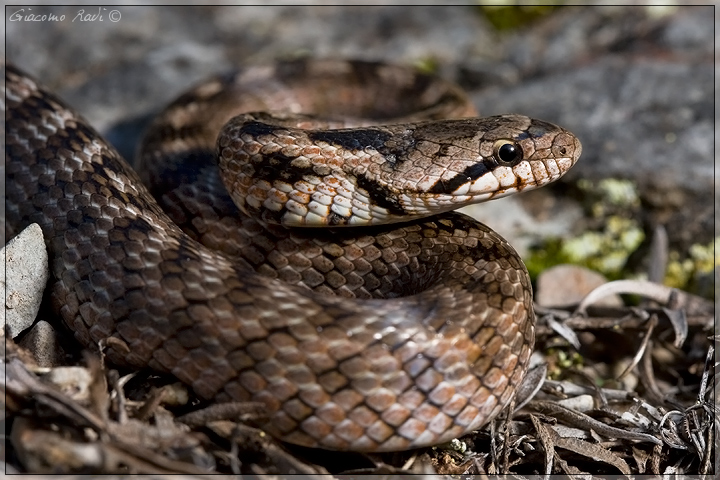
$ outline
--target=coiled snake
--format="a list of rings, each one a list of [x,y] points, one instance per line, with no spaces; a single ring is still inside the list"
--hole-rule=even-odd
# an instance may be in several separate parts
[[[566,172],[580,156],[580,142],[563,128],[519,115],[437,121],[474,114],[459,87],[409,69],[363,62],[289,61],[212,79],[179,98],[153,124],[145,139],[139,174],[153,182],[149,191],[132,168],[76,113],[11,65],[6,68],[6,147],[8,236],[34,221],[42,227],[51,258],[52,305],[82,344],[90,347],[107,338],[107,357],[116,364],[173,373],[204,399],[264,402],[270,419],[260,427],[281,440],[307,446],[346,450],[391,451],[441,443],[483,426],[510,402],[527,368],[534,340],[532,293],[526,269],[512,247],[487,227],[449,209],[552,182]],[[217,140],[217,157],[227,173],[221,179],[214,161],[215,138],[225,122],[241,111],[269,109],[322,111],[332,119],[322,125],[335,128],[345,125],[344,112],[394,126],[373,127],[365,120],[356,129],[300,130],[313,125],[309,117],[241,115],[224,127]],[[226,185],[244,213],[234,206],[220,184]],[[307,228],[318,224],[339,227],[328,229]],[[371,224],[361,229],[339,226]]]

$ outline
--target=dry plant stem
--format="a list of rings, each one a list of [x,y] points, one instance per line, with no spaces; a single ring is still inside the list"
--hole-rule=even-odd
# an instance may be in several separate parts
[[[550,428],[549,433],[553,438],[553,441],[556,447],[562,448],[587,457],[596,461],[600,461],[614,466],[625,475],[629,475],[632,473],[627,463],[621,458],[608,449],[604,448],[607,445],[600,445],[574,438],[563,438]]]
[[[595,387],[593,387],[575,384],[565,381],[546,380],[544,387],[547,387],[546,391],[552,391],[556,395],[565,398],[580,395],[591,394],[595,392]],[[601,388],[605,397],[609,400],[628,400],[633,401],[637,398],[630,392],[623,390],[605,388]]]
[[[499,463],[497,457],[497,446],[496,442],[497,432],[497,421],[495,420],[489,424],[490,434],[490,460],[492,468],[498,469]]]
[[[619,280],[606,283],[596,288],[585,297],[580,303],[575,311],[575,315],[585,314],[588,306],[607,296],[615,294],[626,294],[630,293],[637,294],[655,301],[662,305],[666,305],[674,289],[663,285],[647,281],[631,280]]]
[[[417,454],[413,453],[410,457],[403,465],[400,470],[404,470],[406,471],[411,469],[417,458]]]
[[[177,418],[177,420],[191,427],[203,426],[212,421],[225,420],[231,420],[236,421],[244,417],[258,418],[263,415],[264,409],[264,404],[257,402],[233,402],[229,403],[213,404],[203,409],[194,411]]]
[[[660,404],[665,404],[665,397],[662,393],[656,381],[652,364],[652,355],[651,353],[653,345],[652,340],[648,340],[648,345],[644,352],[643,359],[641,366],[640,378],[643,385],[647,390],[651,401]]]
[[[238,458],[239,448],[238,444],[235,442],[231,442],[229,455],[227,455],[229,462],[228,462],[232,472],[236,475],[239,475],[241,471],[240,468],[241,466]]]
[[[705,361],[704,369],[702,377],[699,391],[698,396],[698,403],[702,403],[704,401],[711,370],[713,370],[714,348],[711,344],[708,350]]]
[[[699,471],[700,474],[708,474],[710,471],[714,444],[714,440],[715,422],[714,422],[709,426],[707,436],[703,459],[700,466]],[[713,420],[711,417],[711,421]]]
[[[544,473],[546,476],[551,475],[554,456],[554,444],[551,436],[548,430],[538,417],[531,414],[530,418],[538,436],[539,444],[544,453]]]
[[[631,372],[640,361],[643,357],[646,350],[651,337],[652,333],[657,325],[658,324],[658,320],[657,316],[653,314],[648,322],[647,330],[644,336],[641,344],[632,361],[620,375],[617,379],[618,381],[622,380],[625,376]]]
[[[509,464],[510,442],[510,430],[509,426],[513,415],[512,415],[515,410],[516,398],[513,398],[509,405],[507,410],[508,414],[503,421],[502,431],[503,431],[502,459],[502,472],[509,472]]]
[[[150,392],[149,398],[146,400],[138,410],[135,416],[138,421],[147,421],[152,415],[155,410],[162,402],[166,394],[166,387],[162,387],[160,388],[153,388]]]
[[[111,395],[111,400],[114,396],[115,402],[115,409],[117,413],[117,419],[118,423],[123,424],[127,422],[126,398],[124,392],[118,372],[115,370],[110,370],[108,373],[108,378],[112,386],[113,392]]]
[[[668,237],[667,232],[663,225],[657,225],[654,230],[651,244],[649,257],[651,260],[648,269],[648,278],[651,282],[658,283],[662,283],[664,279],[667,268],[669,248],[668,243]]]
[[[20,396],[31,397],[40,404],[69,418],[77,425],[82,425],[90,427],[99,432],[105,431],[105,423],[102,418],[75,402],[66,395],[40,382],[35,375],[29,373],[20,360],[12,359],[6,364],[7,386],[7,392]]]
[[[637,316],[636,311],[632,311],[626,307],[622,307],[613,312],[603,309],[606,316],[574,317],[568,318],[563,323],[569,328],[576,330],[595,330],[619,328],[628,329],[639,329],[643,328],[647,321],[648,315]],[[686,318],[688,327],[697,327],[708,328],[712,327],[713,318],[713,314],[690,315]],[[544,336],[553,334],[554,330],[544,324],[537,327],[538,336]],[[647,309],[648,314],[658,313],[662,313],[662,309]]]
[[[178,474],[176,473],[195,475],[200,475],[207,472],[193,465],[184,462],[172,460],[141,447],[115,442],[104,446],[108,451],[113,453],[119,459],[135,467],[135,473],[164,474]]]
[[[90,442],[72,442],[58,436],[54,432],[43,430],[39,433],[49,438],[57,436],[57,445],[62,451],[72,455],[76,452],[93,452],[106,461],[101,465],[87,465],[87,467],[96,467],[108,471],[105,467],[109,464],[126,464],[131,471],[157,474],[178,473],[199,474],[205,472],[193,465],[183,462],[168,459],[143,447],[132,444],[107,431],[112,424],[100,419],[108,414],[98,416],[63,393],[43,384],[39,379],[26,370],[25,366],[18,359],[11,359],[7,364],[7,391],[14,395],[19,395],[29,398],[53,412],[58,416],[64,417],[78,427],[86,426],[92,428],[98,435],[99,440]],[[27,435],[36,436],[34,430],[28,430]],[[59,468],[66,465],[58,465]]]
[[[535,401],[530,403],[531,408],[537,411],[548,415],[552,415],[564,423],[579,428],[593,431],[600,435],[612,438],[630,439],[634,440],[650,442],[656,444],[663,444],[660,440],[651,435],[626,431],[621,429],[609,426],[587,415],[574,411],[556,403],[545,401]]]
[[[87,351],[83,351],[83,357],[91,374],[91,381],[89,385],[89,392],[91,401],[90,406],[94,413],[101,417],[106,424],[109,419],[108,415],[110,400],[108,393],[108,385],[105,373],[104,363],[101,358]]]

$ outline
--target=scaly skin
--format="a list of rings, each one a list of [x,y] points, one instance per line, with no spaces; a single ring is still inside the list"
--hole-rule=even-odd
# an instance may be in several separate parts
[[[111,336],[106,356],[114,363],[169,372],[192,387],[200,398],[218,401],[260,401],[266,404],[269,420],[260,427],[281,440],[318,448],[369,451],[393,451],[441,443],[484,426],[510,402],[527,368],[535,337],[531,286],[524,264],[509,244],[489,228],[462,215],[449,213],[401,224],[360,229],[289,229],[260,223],[239,212],[217,188],[221,183],[216,169],[202,166],[190,173],[167,174],[171,181],[153,191],[171,215],[165,214],[133,169],[77,114],[14,67],[6,67],[6,123],[7,219],[10,235],[34,222],[42,227],[51,258],[52,306],[83,345],[91,348]],[[418,150],[402,159],[390,150],[397,137],[371,136],[372,146],[359,139],[359,151],[377,166],[337,168],[331,174],[346,170],[358,176],[343,180],[368,200],[369,210],[397,214],[434,202],[387,197],[397,191],[409,198],[419,196],[402,185],[424,186],[433,195],[464,196],[497,183],[499,191],[529,184],[530,178],[552,180],[578,160],[580,143],[566,130],[519,116],[506,116],[455,123],[420,124],[405,129]],[[332,150],[352,153],[346,132],[313,133],[319,147],[302,150],[303,160],[285,145],[278,150],[296,164],[295,177],[278,179],[296,188],[316,181],[307,175],[323,173],[312,153]],[[226,136],[238,127],[249,145],[284,136],[288,127],[230,125],[219,138],[220,157],[234,162],[244,156],[256,171],[269,161]],[[149,134],[153,154],[165,151],[176,157],[184,144],[165,123],[166,144],[156,130]],[[522,153],[511,167],[498,156],[498,132]],[[456,148],[471,155],[449,162],[446,171],[433,162]],[[256,203],[272,211],[271,192],[259,190]],[[408,169],[388,184],[381,183],[392,165]],[[419,81],[408,71],[398,77],[424,89],[430,80]],[[498,168],[468,166],[471,156],[483,162],[495,160]],[[428,180],[411,172],[429,158]],[[210,100],[217,92],[212,85],[195,90]],[[390,68],[357,63],[350,72]],[[326,78],[330,66],[347,72],[341,64],[319,64]],[[324,198],[309,192],[307,206]],[[264,179],[279,192],[286,186]],[[378,155],[396,155],[395,160],[381,160]],[[145,176],[159,176],[144,166]],[[467,186],[456,177],[466,173]],[[302,71],[316,69],[310,61]]]

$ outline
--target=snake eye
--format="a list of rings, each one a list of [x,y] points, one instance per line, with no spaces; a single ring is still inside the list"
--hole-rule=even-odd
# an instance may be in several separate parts
[[[523,151],[519,144],[516,143],[509,140],[497,140],[494,145],[494,157],[499,164],[505,166],[515,166],[523,157]]]

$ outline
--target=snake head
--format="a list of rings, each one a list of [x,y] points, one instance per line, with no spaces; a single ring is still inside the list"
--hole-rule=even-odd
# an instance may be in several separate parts
[[[575,164],[581,153],[581,144],[573,134],[562,128],[546,122],[519,115],[513,115],[425,122],[353,129],[307,130],[287,126],[287,117],[274,124],[266,114],[261,121],[246,113],[232,120],[219,136],[218,154],[225,184],[240,209],[268,223],[279,223],[287,226],[366,225],[403,222],[428,216],[547,184],[560,178]]]
[[[578,160],[582,150],[580,141],[569,131],[547,122],[519,115],[504,115],[491,117],[448,121],[443,127],[441,138],[436,130],[427,125],[418,126],[414,132],[415,148],[426,156],[432,156],[429,167],[408,167],[402,188],[414,194],[402,196],[403,204],[408,212],[420,214],[440,210],[448,210],[505,196],[516,192],[537,188],[555,181],[565,174]],[[415,160],[415,164],[422,165],[421,160]]]

